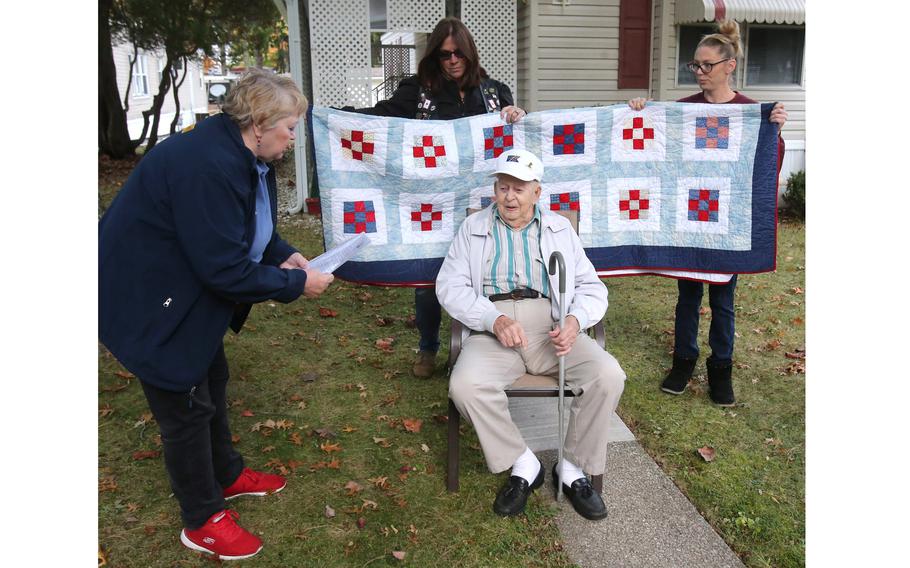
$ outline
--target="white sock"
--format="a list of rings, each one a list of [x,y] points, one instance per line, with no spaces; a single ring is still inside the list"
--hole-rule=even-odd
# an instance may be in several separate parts
[[[563,458],[559,472],[559,480],[567,486],[571,487],[571,484],[576,480],[585,477],[583,470],[571,462],[564,458]]]
[[[515,462],[511,471],[511,475],[521,477],[528,481],[529,484],[533,483],[540,471],[540,462],[532,451],[527,446],[524,452]]]

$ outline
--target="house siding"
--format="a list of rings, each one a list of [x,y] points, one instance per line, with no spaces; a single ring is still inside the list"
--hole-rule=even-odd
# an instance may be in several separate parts
[[[140,135],[143,123],[142,112],[151,108],[154,96],[157,92],[160,80],[159,63],[163,56],[139,50],[140,55],[146,55],[149,94],[145,96],[135,96],[135,83],[131,84],[128,104],[127,119],[131,137],[136,138]],[[187,75],[179,90],[181,105],[181,112],[184,116],[183,127],[194,122],[190,118],[195,113],[207,112],[208,107],[207,96],[202,80],[202,68],[200,63],[193,61],[187,61],[188,70]],[[127,44],[113,45],[114,60],[117,71],[117,83],[122,102],[130,77],[130,60],[133,55],[132,45]],[[169,92],[163,103],[161,113],[161,122],[159,126],[159,136],[167,135],[176,109],[172,92]]]
[[[622,103],[634,97],[650,97],[656,100],[671,101],[693,94],[698,88],[692,85],[676,87],[677,29],[675,22],[675,0],[652,0],[652,54],[651,89],[618,89],[619,47],[619,0],[574,0],[565,6],[541,0],[529,0],[528,4],[518,3],[519,96],[529,111]],[[787,140],[805,140],[805,86],[775,88],[746,86],[742,90],[744,94],[762,102],[778,101],[784,103],[789,115],[782,136]]]
[[[537,86],[534,106],[529,110],[539,110],[613,104],[635,97],[647,95],[647,89],[618,89],[619,52],[619,26],[620,0],[574,0],[566,6],[531,0],[526,11],[536,10],[536,25],[531,28],[529,36],[536,39]],[[519,49],[524,46],[519,38]]]

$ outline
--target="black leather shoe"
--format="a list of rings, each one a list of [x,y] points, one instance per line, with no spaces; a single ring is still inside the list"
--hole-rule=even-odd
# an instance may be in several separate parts
[[[523,512],[525,508],[527,500],[532,491],[538,488],[543,484],[544,478],[544,470],[542,465],[539,461],[540,465],[539,472],[533,483],[529,485],[526,479],[519,476],[510,476],[507,481],[497,494],[493,507],[495,513],[502,516],[510,516],[517,515]]]
[[[552,475],[554,486],[560,485],[562,490],[568,497],[574,509],[583,517],[590,520],[600,520],[606,518],[608,514],[606,507],[599,493],[595,491],[587,477],[583,477],[574,481],[570,487],[564,484],[559,484],[557,469],[557,465],[554,464]]]

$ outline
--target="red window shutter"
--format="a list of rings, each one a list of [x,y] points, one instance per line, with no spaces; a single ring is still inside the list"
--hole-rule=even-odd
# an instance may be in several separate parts
[[[651,0],[620,0],[619,35],[619,64],[618,89],[648,89],[649,72],[651,61],[650,41],[651,37]]]

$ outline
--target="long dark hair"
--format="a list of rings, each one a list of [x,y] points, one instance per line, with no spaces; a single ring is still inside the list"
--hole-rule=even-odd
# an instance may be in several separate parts
[[[437,24],[427,40],[426,53],[419,63],[417,76],[420,84],[434,92],[440,92],[445,78],[438,55],[440,49],[447,37],[451,36],[457,47],[465,56],[466,71],[458,82],[462,90],[478,86],[481,79],[486,78],[487,74],[480,65],[476,45],[472,36],[465,25],[458,18],[448,17],[443,19]]]

